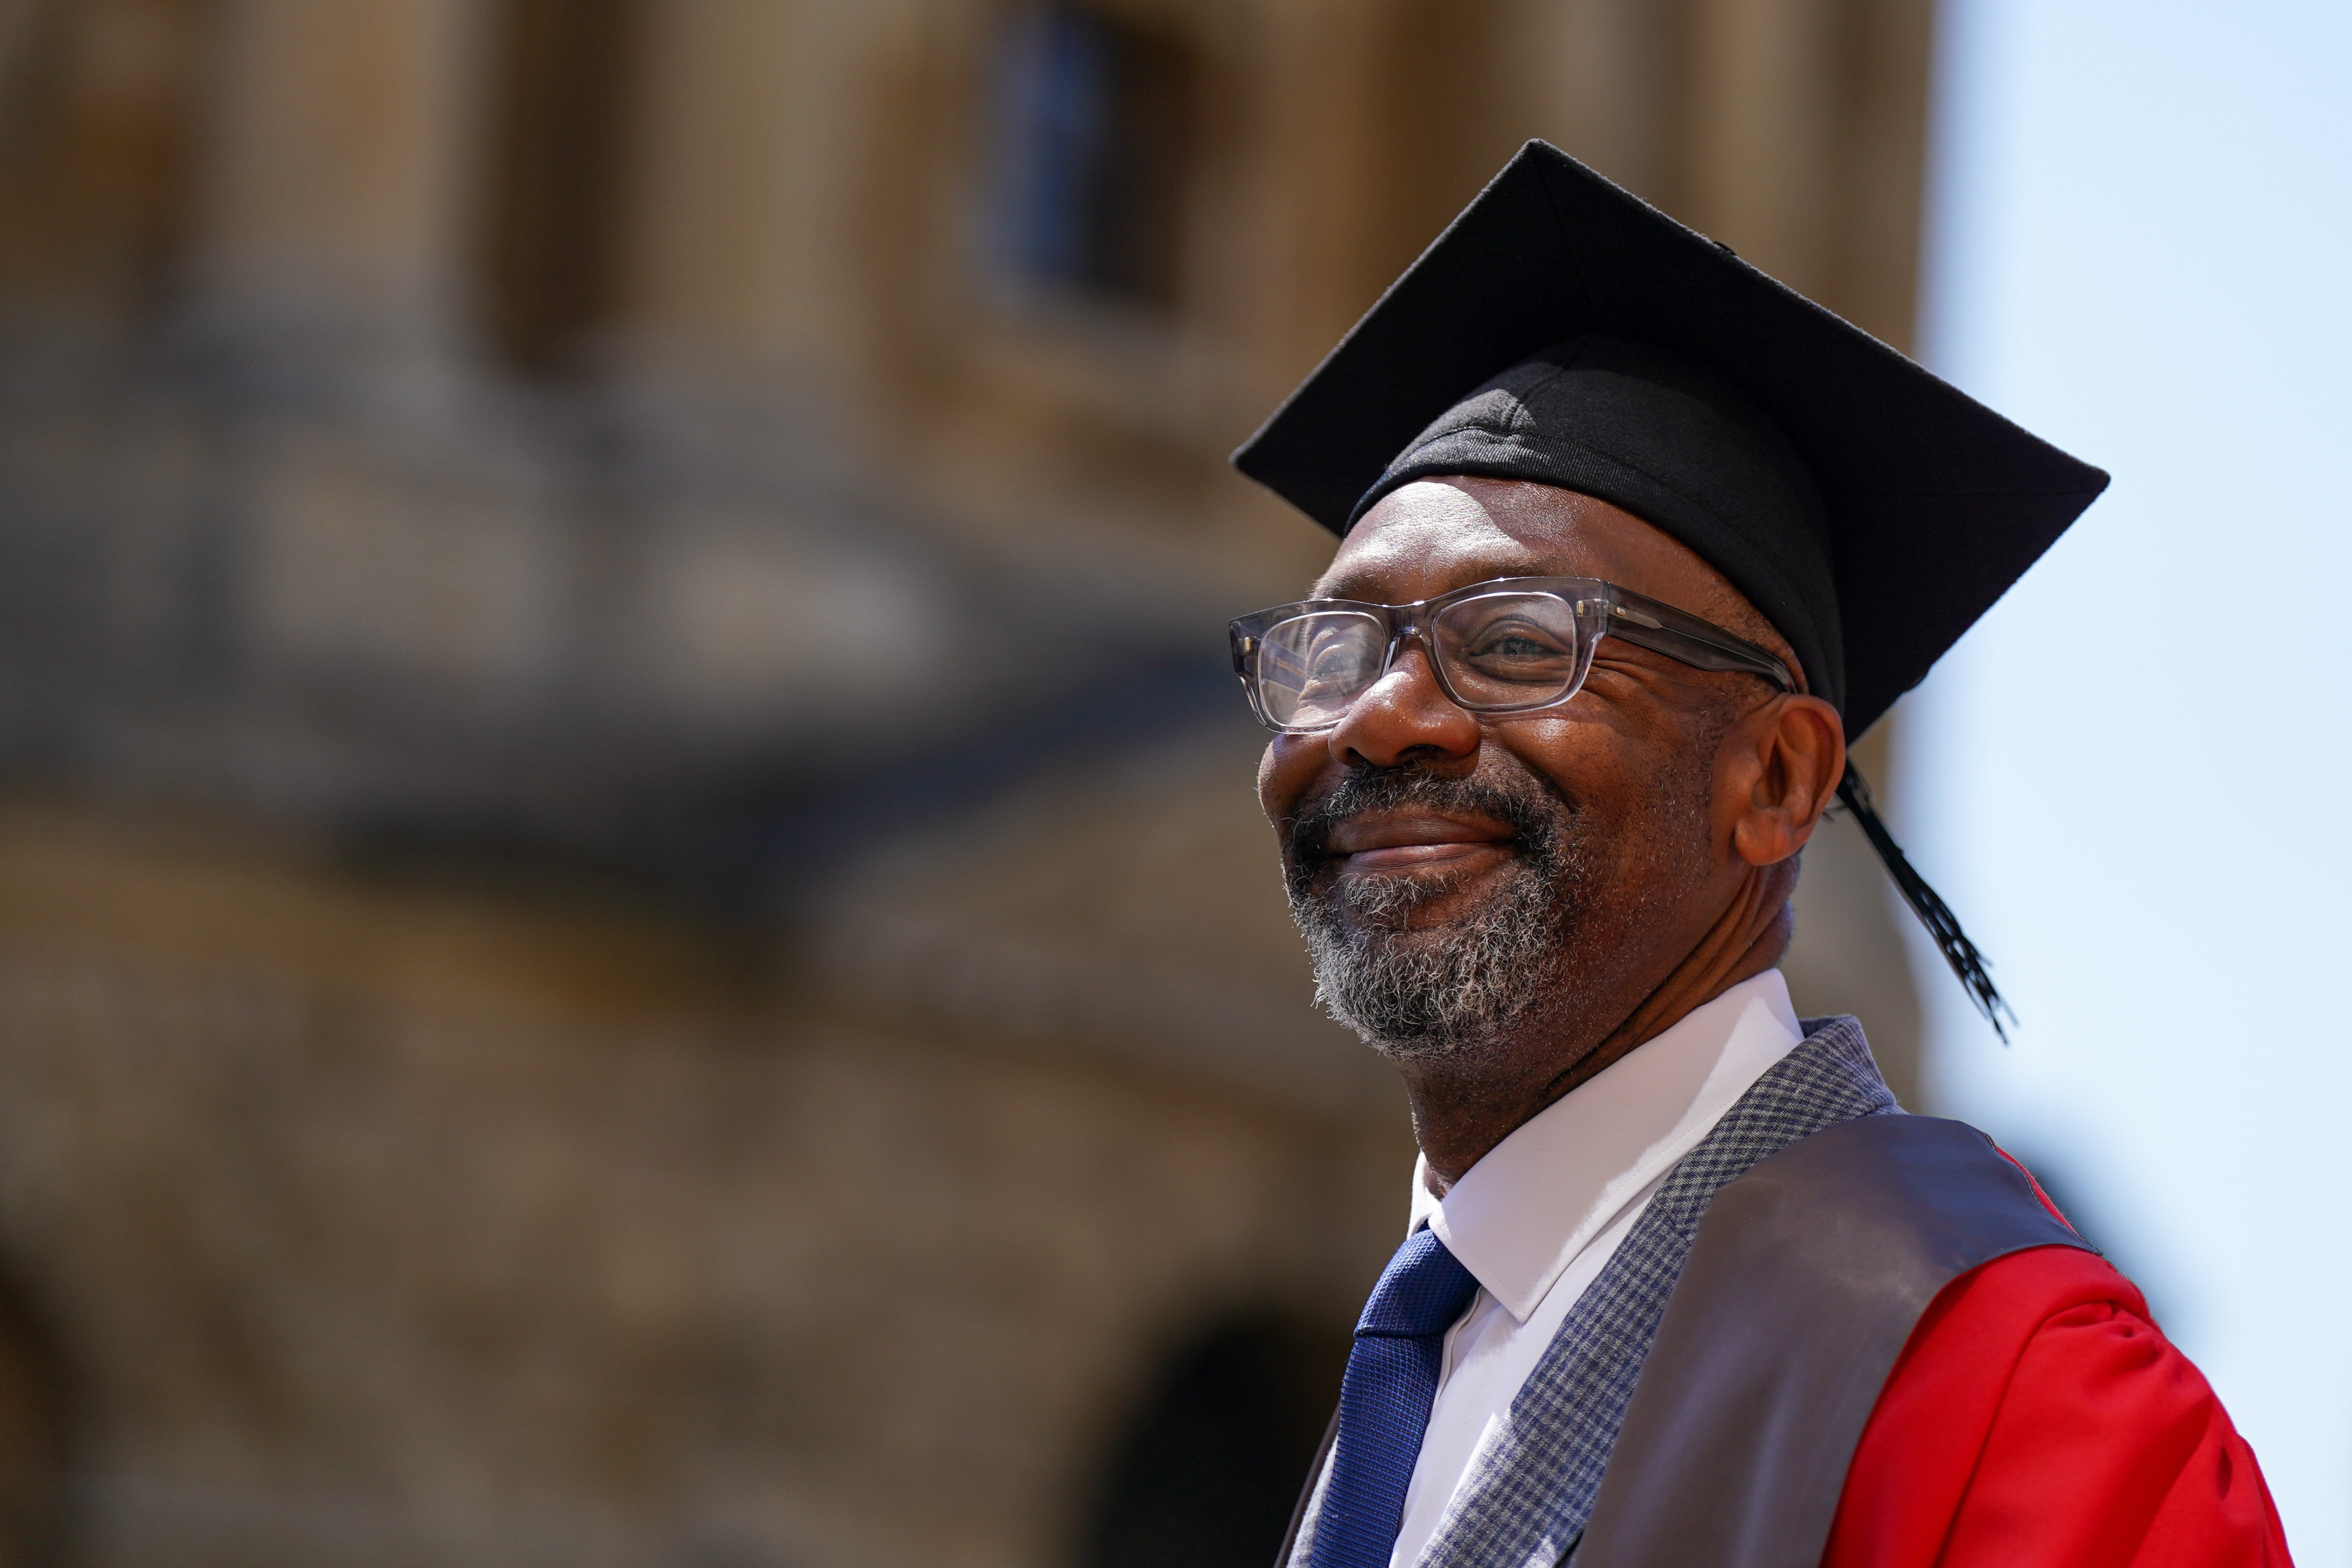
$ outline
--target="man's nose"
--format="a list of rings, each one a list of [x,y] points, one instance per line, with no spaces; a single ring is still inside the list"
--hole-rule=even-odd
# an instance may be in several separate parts
[[[1452,701],[1440,688],[1423,647],[1411,642],[1380,679],[1359,698],[1331,732],[1328,742],[1334,760],[1346,766],[1393,767],[1409,761],[1463,757],[1475,753],[1481,732],[1475,717]]]

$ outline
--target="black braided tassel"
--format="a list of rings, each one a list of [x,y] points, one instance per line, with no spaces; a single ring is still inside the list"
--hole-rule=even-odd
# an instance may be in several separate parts
[[[1853,815],[1911,909],[1919,918],[1975,1005],[2007,1044],[2003,1016],[2013,1025],[2015,1016],[1990,980],[1988,962],[1965,932],[1948,905],[1911,864],[1877,814],[1869,786],[1850,762],[1838,788],[1839,798]]]

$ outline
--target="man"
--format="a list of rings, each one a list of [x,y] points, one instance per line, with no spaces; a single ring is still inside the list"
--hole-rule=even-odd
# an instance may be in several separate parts
[[[2286,1563],[2284,1540],[2253,1457],[2195,1370],[2161,1337],[2137,1292],[2077,1237],[2028,1175],[1970,1128],[1899,1112],[1853,1018],[1795,1019],[1780,973],[1802,847],[1842,794],[1981,1007],[2000,1007],[1973,947],[1894,847],[1846,764],[1846,741],[1884,712],[2095,497],[2106,480],[1541,143],[1530,143],[1235,458],[1238,465],[1343,536],[1312,598],[1234,621],[1234,665],[1272,741],[1258,780],[1325,1006],[1397,1065],[1420,1146],[1409,1234],[1363,1311],[1335,1421],[1283,1553],[1297,1568],[1957,1565]]]

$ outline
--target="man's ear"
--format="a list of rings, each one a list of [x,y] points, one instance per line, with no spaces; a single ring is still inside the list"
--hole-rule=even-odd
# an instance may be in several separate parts
[[[1761,707],[1732,730],[1723,759],[1736,815],[1732,833],[1733,851],[1746,863],[1761,867],[1788,859],[1803,848],[1824,811],[1832,802],[1846,763],[1842,720],[1834,708],[1819,697],[1786,693]]]

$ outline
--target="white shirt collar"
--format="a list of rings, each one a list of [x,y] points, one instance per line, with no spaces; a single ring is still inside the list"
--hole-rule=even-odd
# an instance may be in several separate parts
[[[1750,1086],[1802,1039],[1780,973],[1773,969],[1734,986],[1616,1062],[1510,1133],[1438,1199],[1427,1192],[1425,1161],[1416,1163],[1411,1229],[1425,1222],[1485,1289],[1519,1321],[1524,1323],[1568,1265],[1635,1197],[1700,1140]]]

